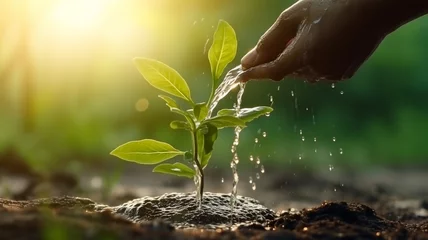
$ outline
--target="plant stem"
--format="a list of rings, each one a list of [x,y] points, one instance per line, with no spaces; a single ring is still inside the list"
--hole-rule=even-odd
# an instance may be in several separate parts
[[[201,198],[200,200],[202,201],[204,186],[204,176],[203,169],[200,163],[198,158],[199,152],[197,137],[197,129],[195,129],[192,133],[193,151],[193,155],[194,159],[193,159],[199,171],[200,177],[200,193]]]

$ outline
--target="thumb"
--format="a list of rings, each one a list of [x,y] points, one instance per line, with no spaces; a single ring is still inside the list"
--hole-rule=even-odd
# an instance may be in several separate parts
[[[243,69],[248,69],[264,63],[270,62],[276,59],[284,50],[287,46],[290,41],[294,38],[298,30],[300,23],[303,18],[302,13],[299,2],[287,9],[283,12],[281,14],[275,22],[264,34],[260,39],[256,46],[242,58],[241,63]]]

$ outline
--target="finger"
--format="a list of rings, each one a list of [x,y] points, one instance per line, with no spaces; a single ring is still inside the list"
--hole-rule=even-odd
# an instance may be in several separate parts
[[[300,9],[303,5],[298,2],[286,10],[280,15],[276,21],[267,31],[260,39],[258,43],[255,48],[254,48],[242,58],[241,63],[244,69],[248,69],[255,66],[269,62],[274,60],[282,53],[289,43],[295,36],[302,20],[304,11]]]
[[[278,81],[282,79],[286,76],[294,72],[298,69],[302,67],[303,63],[303,59],[302,58],[303,54],[302,41],[298,40],[302,38],[295,38],[290,45],[278,58],[273,61],[256,66],[242,72],[238,77],[238,81],[246,82],[252,79],[270,79]]]

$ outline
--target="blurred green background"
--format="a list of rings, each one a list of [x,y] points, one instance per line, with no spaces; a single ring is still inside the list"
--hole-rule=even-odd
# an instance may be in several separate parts
[[[294,2],[282,0],[262,1],[250,0],[218,1],[176,0],[36,0],[2,0],[0,6],[0,151],[15,149],[37,169],[67,168],[73,163],[113,165],[120,160],[108,155],[110,151],[120,144],[131,140],[150,138],[166,141],[183,150],[191,148],[188,135],[169,129],[169,122],[175,118],[157,96],[159,92],[147,84],[133,65],[132,58],[140,56],[158,59],[179,71],[189,83],[194,99],[204,101],[208,96],[210,79],[207,50],[218,19],[225,19],[236,29],[239,45],[237,59],[228,69],[238,65],[241,57],[256,44],[258,39],[284,9]],[[424,17],[401,28],[389,36],[353,79],[333,86],[327,83],[307,84],[300,80],[288,79],[279,83],[267,81],[249,83],[244,94],[243,106],[270,105],[272,95],[274,111],[271,116],[258,119],[243,131],[240,144],[241,168],[250,167],[249,155],[258,156],[266,166],[273,166],[277,169],[294,168],[368,167],[374,165],[417,165],[426,163],[428,155],[428,108],[427,104],[428,76],[425,66],[428,61],[428,19]],[[223,130],[215,146],[212,166],[227,168],[231,157],[230,147],[233,139],[232,130]],[[219,106],[231,108],[237,95],[234,91]]]

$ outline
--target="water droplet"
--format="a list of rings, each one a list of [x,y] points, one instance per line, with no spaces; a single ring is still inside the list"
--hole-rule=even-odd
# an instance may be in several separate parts
[[[261,171],[260,169],[261,173],[265,173],[265,170],[264,165],[261,165]]]
[[[315,136],[314,138],[314,142],[317,142],[317,138]]]
[[[336,142],[336,138],[334,136],[332,139],[333,142]]]
[[[266,113],[265,116],[268,117],[270,116],[270,113]]]
[[[253,184],[253,179],[250,175],[249,180],[250,185],[252,182]]]
[[[280,86],[278,86],[277,89],[277,91],[280,91]]]
[[[259,142],[258,138],[255,138],[254,142],[255,140],[255,143],[257,143]]]
[[[320,22],[322,17],[319,18],[314,21],[313,20],[313,24],[316,24]]]
[[[315,148],[314,152],[317,153],[317,149]]]
[[[338,191],[336,190],[338,189],[334,188],[334,192]]]
[[[306,111],[309,111],[309,108],[306,108]]]
[[[249,161],[253,161],[254,159],[253,155],[250,155],[249,159],[251,160]]]
[[[267,133],[265,132],[263,132],[262,136],[265,137],[267,137]]]
[[[274,100],[273,101],[273,96],[271,94],[270,99],[271,106],[273,104]]]
[[[339,152],[342,156],[343,152],[343,149],[341,148],[339,148]]]
[[[340,91],[340,94],[343,95],[344,93],[344,91]]]
[[[329,155],[332,156],[333,156],[332,152],[330,152]]]
[[[255,191],[256,189],[256,183],[254,181],[252,184],[252,190]]]
[[[301,138],[302,141],[305,141],[305,137],[303,135]]]
[[[330,171],[334,170],[334,166],[333,165],[329,165],[329,171]]]
[[[256,173],[256,178],[259,179],[260,179],[260,174],[258,173]]]
[[[299,154],[298,159],[301,160],[302,158],[302,154]]]
[[[258,156],[256,159],[256,163],[258,166],[261,162],[260,158]]]
[[[294,91],[291,91],[291,96],[294,97]]]
[[[224,178],[221,178],[221,183],[224,183]]]
[[[304,134],[303,133],[302,129],[300,129],[300,135]]]
[[[334,89],[335,88],[335,84],[333,83],[332,82],[331,88]]]

